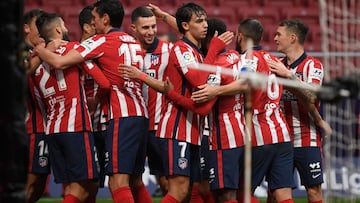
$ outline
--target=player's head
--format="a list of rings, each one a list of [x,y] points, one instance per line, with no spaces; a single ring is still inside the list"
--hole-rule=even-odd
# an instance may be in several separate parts
[[[104,33],[108,32],[111,27],[118,28],[120,28],[122,24],[124,16],[124,9],[120,1],[118,0],[100,0],[102,1],[98,1],[94,4],[94,8],[92,12],[94,22],[96,31],[98,33]]]
[[[154,14],[150,9],[145,6],[141,6],[134,9],[131,15],[131,29],[133,30],[136,37],[142,45],[143,46],[151,45],[153,43],[156,36],[157,30],[156,22],[156,18]]]
[[[293,44],[300,44],[302,47],[304,44],[307,36],[308,30],[308,26],[302,21],[298,19],[285,19],[279,23],[274,39],[275,42],[277,46],[277,50],[281,52],[286,52],[286,48],[287,49]]]
[[[246,50],[246,41],[251,39],[254,45],[259,45],[264,31],[263,26],[258,20],[254,19],[245,19],[240,23],[238,27],[236,37],[237,35],[236,44],[236,50],[240,52],[241,53]]]
[[[95,34],[96,32],[94,24],[92,20],[92,13],[91,13],[94,7],[90,5],[91,6],[86,6],[86,7],[82,9],[79,15],[79,24],[83,34],[83,38],[85,39]]]
[[[205,54],[206,54],[210,44],[210,42],[214,35],[217,30],[219,36],[227,31],[227,27],[224,21],[221,20],[217,18],[210,18],[208,19],[207,20],[208,26],[207,33],[205,39],[202,40],[202,45],[201,47],[204,53]]]
[[[60,16],[58,14],[54,13],[48,13],[44,12],[43,14],[38,17],[36,21],[36,25],[39,31],[40,36],[44,38],[46,41],[50,41],[56,39],[60,39],[69,40],[67,27],[66,29],[64,22]]]
[[[24,36],[26,43],[27,43],[31,46],[34,46],[39,40],[40,35],[36,26],[36,21],[37,17],[41,15],[43,12],[42,10],[38,9],[34,9],[24,14],[23,18],[24,22]]]
[[[191,36],[197,40],[205,38],[207,29],[207,15],[205,10],[200,6],[194,3],[187,3],[182,6],[177,10],[176,15],[176,20],[178,29],[180,33],[185,34],[190,33]]]

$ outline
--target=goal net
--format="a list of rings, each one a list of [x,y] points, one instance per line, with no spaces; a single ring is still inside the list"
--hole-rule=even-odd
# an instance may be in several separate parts
[[[323,103],[322,108],[324,119],[328,121],[333,129],[333,134],[324,140],[324,152],[325,176],[324,198],[326,202],[358,202],[360,199],[360,154],[359,125],[360,119],[359,115],[360,103],[358,99],[346,98],[335,103]],[[328,81],[337,77],[348,76],[355,73],[360,74],[360,0],[319,0],[320,10],[320,20],[322,35],[323,64],[326,71],[324,80]]]

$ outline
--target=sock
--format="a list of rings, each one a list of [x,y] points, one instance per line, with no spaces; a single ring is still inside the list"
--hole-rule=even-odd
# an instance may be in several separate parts
[[[317,201],[313,201],[308,203],[323,203],[323,200],[319,200]]]
[[[163,199],[162,199],[161,203],[181,203],[169,194],[167,193]]]
[[[293,199],[289,199],[285,200],[284,200],[277,203],[294,203]]]
[[[142,183],[141,185],[136,188],[133,189],[132,192],[134,200],[137,203],[152,203],[152,199],[144,184]]]
[[[84,203],[96,203],[96,196],[89,196]]]
[[[209,190],[207,193],[206,191],[203,195],[203,199],[205,203],[215,203],[214,197],[213,196],[211,192]]]
[[[255,196],[251,195],[251,203],[261,203],[259,201]]]
[[[112,196],[114,203],[134,203],[134,200],[129,186],[125,186],[123,187],[117,188],[116,190],[112,191]]]
[[[71,194],[69,194],[65,196],[63,201],[61,202],[64,203],[81,203],[81,201],[75,196]]]
[[[204,202],[201,196],[200,195],[199,190],[197,185],[193,185],[192,190],[191,196],[190,203],[204,203]]]

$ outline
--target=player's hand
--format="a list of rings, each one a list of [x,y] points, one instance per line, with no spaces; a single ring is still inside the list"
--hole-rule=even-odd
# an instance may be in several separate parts
[[[214,86],[206,84],[203,85],[199,86],[198,87],[199,90],[198,90],[192,93],[192,94],[191,98],[194,102],[199,103],[205,102],[210,100],[217,96],[218,88],[218,86]]]
[[[266,61],[269,66],[271,71],[278,75],[278,76],[286,78],[291,78],[292,76],[292,74],[290,70],[286,68],[284,64],[277,58],[274,59],[276,60],[267,59]]]
[[[118,69],[118,71],[123,78],[126,79],[130,78],[131,79],[139,79],[140,77],[140,76],[143,72],[138,69],[137,67],[129,65],[121,64],[119,64]]]
[[[65,45],[69,42],[61,39],[56,39],[54,40],[53,40],[49,43],[47,44],[46,48],[51,51],[54,52],[60,47]]]
[[[226,45],[229,45],[232,41],[232,40],[234,37],[234,33],[230,31],[227,31],[218,36],[218,32],[216,31],[215,30],[214,37],[220,38],[218,39],[222,40]]]
[[[169,78],[167,76],[166,79],[164,82],[164,94],[167,94],[169,91],[174,89],[174,87]]]
[[[330,126],[326,121],[322,120],[319,122],[321,123],[315,124],[320,127],[322,132],[322,135],[327,138],[328,136],[329,138],[332,133],[332,130]]]
[[[149,3],[148,6],[148,8],[152,10],[152,11],[156,17],[156,18],[161,19],[163,19],[165,15],[168,15],[168,13],[163,11],[157,6],[151,3]]]

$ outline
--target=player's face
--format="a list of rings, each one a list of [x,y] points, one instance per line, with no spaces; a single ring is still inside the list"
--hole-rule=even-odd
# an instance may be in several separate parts
[[[152,17],[139,17],[137,21],[132,25],[132,27],[138,40],[139,40],[142,45],[151,45],[154,41],[157,31],[156,21],[156,17],[154,16],[150,16]]]
[[[200,41],[206,37],[208,25],[207,22],[207,16],[203,14],[201,15],[193,14],[191,20],[187,23],[185,23],[185,31],[187,28],[190,34],[190,37],[194,38],[195,40]]]
[[[277,51],[284,53],[286,53],[287,50],[290,46],[293,40],[293,38],[292,34],[287,31],[285,26],[279,26],[275,34],[274,40],[276,44],[277,48]]]
[[[31,45],[33,45],[37,44],[40,40],[40,36],[38,30],[36,26],[36,17],[34,17],[31,21],[31,23],[24,26],[24,32],[26,33],[25,40],[26,41]]]
[[[99,14],[96,10],[96,9],[95,7],[92,11],[93,21],[95,27],[96,33],[103,34],[105,33],[105,30],[104,19],[102,16],[101,18]]]

